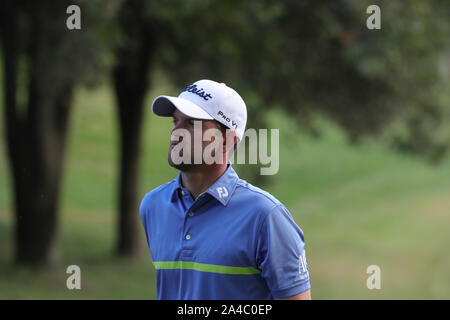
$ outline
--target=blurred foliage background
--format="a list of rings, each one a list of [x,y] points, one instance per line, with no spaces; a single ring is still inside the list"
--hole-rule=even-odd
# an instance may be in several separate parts
[[[166,164],[171,121],[153,116],[148,108],[158,94],[177,95],[182,87],[203,77],[227,83],[243,96],[249,111],[248,128],[280,128],[280,170],[276,176],[259,176],[259,165],[234,165],[241,177],[269,191],[285,204],[304,233],[314,299],[335,299],[425,299],[450,297],[450,236],[447,229],[450,223],[450,63],[449,28],[450,4],[446,1],[292,1],[143,0],[52,1],[3,0],[0,6],[0,104],[0,298],[155,299],[155,275],[137,210],[141,197],[151,189],[174,178],[177,172]],[[82,290],[66,289],[66,267],[72,264],[81,266]],[[382,274],[382,290],[366,289],[366,267],[379,264]],[[81,30],[68,30],[66,7],[76,3],[81,9]],[[381,30],[368,30],[366,8],[373,3],[381,8]]]

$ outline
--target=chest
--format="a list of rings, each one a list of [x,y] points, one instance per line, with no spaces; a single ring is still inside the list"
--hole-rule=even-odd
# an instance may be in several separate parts
[[[232,207],[225,207],[220,204],[211,203],[200,208],[192,210],[188,209],[183,210],[176,206],[163,210],[154,210],[150,213],[150,217],[147,229],[151,254],[154,261],[194,261],[202,263],[235,266],[255,266],[256,246],[256,239],[258,224],[257,219],[253,218],[248,210]]]

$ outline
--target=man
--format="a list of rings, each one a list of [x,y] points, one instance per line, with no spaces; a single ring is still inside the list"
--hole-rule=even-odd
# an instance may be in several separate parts
[[[310,284],[305,255],[303,232],[295,223],[287,209],[273,196],[239,178],[227,158],[243,138],[247,117],[246,106],[239,94],[224,84],[208,80],[200,80],[184,89],[178,97],[160,96],[153,101],[152,110],[156,115],[174,118],[168,159],[169,165],[179,170],[177,178],[147,193],[140,206],[140,212],[157,277],[157,299],[310,299]]]

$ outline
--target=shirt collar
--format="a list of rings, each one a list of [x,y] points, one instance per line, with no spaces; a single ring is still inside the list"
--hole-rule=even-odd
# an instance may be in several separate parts
[[[226,171],[204,192],[209,194],[216,199],[223,205],[226,206],[231,198],[234,191],[238,182],[239,178],[232,166],[231,161],[228,160],[228,165]],[[179,171],[175,181],[174,187],[171,194],[171,201],[175,201],[178,197],[178,190],[182,190],[181,181],[181,171]]]

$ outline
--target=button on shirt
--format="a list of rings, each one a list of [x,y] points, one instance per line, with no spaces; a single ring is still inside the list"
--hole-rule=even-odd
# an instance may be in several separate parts
[[[305,256],[303,232],[294,221],[290,213],[278,200],[268,193],[239,178],[229,162],[227,169],[207,191],[194,200],[188,191],[180,183],[181,174],[179,171],[177,178],[147,193],[141,202],[140,213],[156,274],[158,299],[268,299],[289,297],[310,289],[309,275]]]

